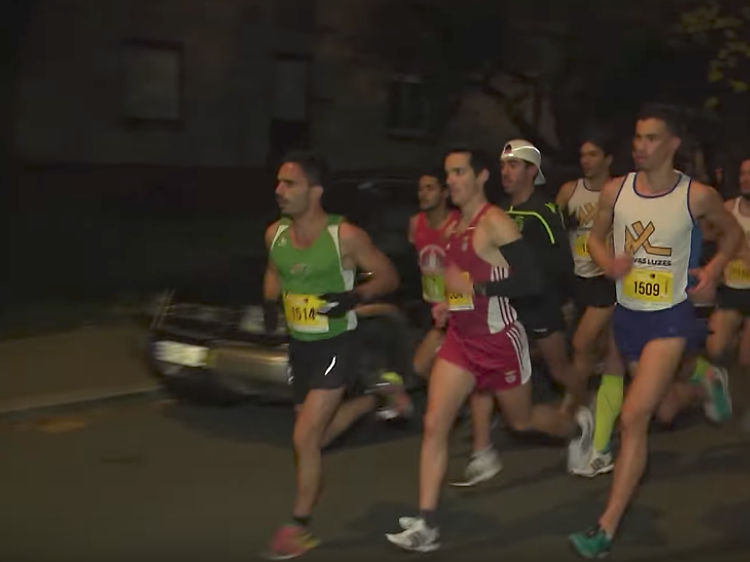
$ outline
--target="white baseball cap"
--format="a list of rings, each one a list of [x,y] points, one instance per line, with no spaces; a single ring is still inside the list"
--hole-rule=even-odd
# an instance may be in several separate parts
[[[538,148],[528,141],[521,139],[515,139],[508,142],[505,146],[501,155],[500,160],[513,159],[518,159],[535,165],[538,169],[538,173],[534,180],[534,185],[541,185],[547,183],[541,168],[541,154]]]

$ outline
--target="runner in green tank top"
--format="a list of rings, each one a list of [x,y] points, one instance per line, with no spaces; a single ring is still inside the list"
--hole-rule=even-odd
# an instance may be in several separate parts
[[[309,248],[297,248],[292,241],[292,220],[285,216],[278,223],[270,251],[270,258],[277,270],[281,286],[284,310],[290,334],[298,340],[315,341],[336,337],[357,327],[356,315],[352,309],[339,317],[331,317],[319,312],[325,301],[317,297],[333,293],[345,293],[353,289],[355,271],[343,269],[340,251],[339,238],[342,217],[328,214],[326,227]],[[357,293],[353,293],[351,298],[357,299]]]
[[[288,559],[302,555],[320,543],[309,531],[310,518],[321,489],[321,449],[363,416],[388,403],[388,407],[405,416],[411,411],[411,402],[398,375],[387,372],[384,382],[376,387],[376,393],[357,397],[342,403],[345,392],[355,377],[357,352],[356,328],[357,324],[356,307],[365,301],[391,292],[399,286],[398,275],[388,258],[375,247],[366,232],[337,216],[326,214],[321,203],[328,168],[323,158],[315,153],[302,152],[288,155],[279,168],[276,194],[283,218],[269,226],[265,235],[269,258],[264,280],[264,314],[267,331],[275,330],[281,301],[290,335],[289,362],[297,415],[293,438],[297,464],[297,494],[291,521],[279,529],[273,538],[267,556],[272,559]],[[356,269],[371,273],[369,281],[354,287]]]

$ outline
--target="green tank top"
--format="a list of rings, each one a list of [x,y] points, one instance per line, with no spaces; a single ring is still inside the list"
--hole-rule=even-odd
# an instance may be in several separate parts
[[[291,231],[291,220],[287,218],[281,219],[270,249],[270,258],[278,270],[281,286],[285,314],[290,335],[296,339],[306,341],[325,340],[356,328],[357,322],[356,314],[351,311],[343,318],[331,318],[317,313],[317,309],[322,303],[317,297],[326,293],[351,291],[354,286],[355,271],[343,269],[339,237],[339,229],[343,219],[340,215],[328,215],[328,225],[311,247],[303,249],[296,248],[292,242]]]

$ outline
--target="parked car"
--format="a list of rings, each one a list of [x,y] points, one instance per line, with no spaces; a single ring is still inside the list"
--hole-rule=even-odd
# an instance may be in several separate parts
[[[267,259],[263,241],[257,240],[256,251],[187,274],[160,295],[149,333],[148,357],[153,372],[169,391],[187,400],[234,401],[252,397],[290,399],[288,356],[288,337],[282,313],[277,331],[269,335],[264,329],[262,306],[262,279]],[[395,264],[401,278],[401,287],[392,295],[358,309],[359,322],[358,335],[367,341],[360,356],[357,378],[365,384],[385,370],[400,364],[410,389],[421,385],[411,370],[411,359],[416,342],[430,325],[429,310],[422,301],[418,267],[415,253],[407,239],[408,218],[417,211],[415,176],[407,174],[362,173],[341,175],[324,192],[324,206],[328,212],[341,214],[367,231],[375,243]],[[358,272],[358,280],[366,279],[368,272]]]

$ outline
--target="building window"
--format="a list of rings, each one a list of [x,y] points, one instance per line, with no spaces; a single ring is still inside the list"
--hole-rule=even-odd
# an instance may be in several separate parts
[[[124,119],[130,124],[179,126],[183,119],[183,49],[181,44],[162,42],[133,40],[126,43],[123,48],[122,55],[123,72],[122,111]]]
[[[275,20],[276,26],[283,30],[301,33],[310,33],[314,31],[316,18],[316,0],[275,0]]]
[[[402,137],[424,137],[428,134],[429,108],[426,86],[423,80],[417,76],[402,76],[395,77],[390,86],[388,103],[387,126],[388,132],[392,135]]]

